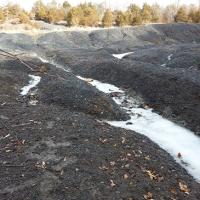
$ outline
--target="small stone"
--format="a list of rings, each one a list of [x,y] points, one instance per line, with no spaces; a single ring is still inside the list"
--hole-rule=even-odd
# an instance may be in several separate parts
[[[128,169],[130,166],[130,164],[126,164],[125,167],[126,168]]]
[[[134,123],[130,122],[127,122],[126,125],[132,125]]]
[[[110,183],[111,187],[115,187],[116,185],[113,180],[110,180],[111,184]]]
[[[179,152],[177,156],[180,160],[182,157],[181,153]]]
[[[110,162],[111,167],[112,166],[115,166],[117,164],[115,163],[117,162],[114,161]]]
[[[146,109],[150,109],[149,105],[145,105],[144,108]]]
[[[128,174],[124,174],[123,178],[126,179],[130,178],[129,177]]]
[[[50,121],[48,122],[47,123],[47,129],[52,129],[54,126],[55,122],[54,121]]]
[[[122,144],[124,144],[126,140],[126,138],[124,137],[122,137]]]

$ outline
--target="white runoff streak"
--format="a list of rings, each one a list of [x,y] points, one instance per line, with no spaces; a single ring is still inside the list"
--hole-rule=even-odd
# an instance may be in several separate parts
[[[32,75],[30,75],[28,76],[32,79],[30,80],[28,85],[23,87],[22,89],[21,87],[21,93],[19,93],[23,96],[27,95],[30,90],[38,85],[41,79],[41,77]]]
[[[107,121],[105,122],[113,126],[135,131],[148,137],[162,148],[172,155],[177,162],[183,167],[200,183],[200,138],[198,137],[191,131],[179,126],[172,122],[153,112],[152,109],[148,108],[147,109],[139,108],[136,102],[130,97],[125,95],[125,92],[118,88],[112,85],[99,82],[99,81],[77,77],[88,82],[104,93],[117,92],[118,96],[112,99],[123,108],[130,115],[131,119],[127,121]],[[181,155],[181,157],[179,159],[177,155]]]
[[[133,52],[126,52],[128,53],[118,54],[113,54],[112,53],[113,57],[120,59],[124,58],[127,54],[128,55],[133,54]]]
[[[168,57],[168,61],[171,61],[173,54],[170,54]]]
[[[55,66],[60,69],[61,69],[66,72],[70,72],[70,71],[66,69],[62,66],[57,64],[52,61],[49,61],[39,56],[37,56],[39,60],[40,59],[41,62],[45,63],[49,63]],[[37,54],[36,53],[36,55],[37,55]]]
[[[122,93],[123,93],[123,91],[116,87],[110,84],[104,83],[102,83],[96,80],[84,78],[80,76],[77,76],[77,78],[80,78],[78,79],[83,80],[89,83],[94,86],[99,90],[103,92],[108,94],[109,93],[115,92]]]
[[[163,64],[160,66],[165,67],[166,67],[166,64]]]

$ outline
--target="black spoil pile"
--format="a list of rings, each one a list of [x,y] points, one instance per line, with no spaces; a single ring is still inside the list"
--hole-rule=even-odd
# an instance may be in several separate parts
[[[21,59],[15,59],[10,57],[0,56],[0,200],[74,200],[106,199],[121,200],[198,200],[200,196],[200,184],[167,153],[146,137],[135,132],[113,127],[107,124],[102,120],[126,120],[130,117],[107,95],[99,91],[88,83],[77,78],[77,75],[102,81],[113,84],[125,90],[131,96],[137,95],[143,99],[145,105],[153,108],[163,116],[193,130],[198,134],[200,121],[200,107],[199,78],[200,26],[191,24],[174,24],[170,25],[154,25],[87,32],[57,32],[31,36],[23,34],[12,34],[0,33],[0,47]],[[20,95],[21,88],[30,84],[31,77],[28,75],[41,76],[41,81],[24,96]],[[130,51],[134,52],[120,60],[112,56],[113,53],[125,53]],[[46,63],[40,62],[39,55],[52,62]],[[27,65],[31,65],[32,71]]]

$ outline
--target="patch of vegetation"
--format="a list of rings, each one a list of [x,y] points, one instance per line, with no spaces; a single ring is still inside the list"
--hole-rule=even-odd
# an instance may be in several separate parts
[[[109,27],[113,25],[113,14],[111,10],[109,9],[107,9],[104,14],[102,21],[103,28],[104,27]]]
[[[0,23],[2,23],[5,19],[4,11],[3,8],[0,8]]]
[[[127,13],[125,12],[119,11],[116,13],[116,17],[115,22],[117,26],[124,26],[129,24],[128,19]]]
[[[186,7],[180,7],[177,13],[177,15],[176,13],[174,20],[175,18],[175,22],[188,22],[189,20],[189,16],[188,16]]]
[[[67,0],[61,5],[57,4],[55,0],[50,3],[46,4],[41,0],[35,1],[35,3],[31,12],[29,13],[22,9],[19,5],[15,4],[9,4],[3,8],[0,8],[0,23],[7,19],[11,19],[16,18],[20,21],[18,23],[31,24],[30,20],[41,20],[46,22],[55,24],[59,22],[64,22],[70,26],[92,26],[90,27],[98,26],[109,27],[114,25],[119,26],[131,25],[132,26],[143,24],[154,23],[175,23],[185,22],[200,23],[200,9],[196,6],[180,6],[178,9],[177,6],[173,4],[166,7],[162,8],[157,4],[150,5],[145,2],[141,8],[135,4],[131,4],[126,11],[106,9],[102,4],[83,3],[76,6],[71,6]]]

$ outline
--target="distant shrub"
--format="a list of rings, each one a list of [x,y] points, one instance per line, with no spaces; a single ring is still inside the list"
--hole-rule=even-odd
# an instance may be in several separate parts
[[[194,7],[190,9],[188,17],[189,22],[198,23],[200,23],[200,10],[195,7]]]
[[[41,0],[38,0],[35,4],[32,10],[35,16],[35,20],[42,20],[49,23],[55,23],[59,21],[64,20],[65,15],[64,10],[64,8],[62,7],[57,6],[57,4],[53,2],[45,6]]]
[[[101,3],[101,4],[84,3],[74,7],[70,5],[68,1],[64,1],[62,5],[57,4],[56,0],[52,0],[52,3],[44,4],[41,0],[37,0],[34,5],[31,12],[29,13],[24,10],[18,5],[9,3],[3,8],[0,7],[0,23],[8,19],[10,23],[16,24],[20,23],[29,24],[33,24],[32,20],[41,20],[50,23],[61,24],[67,24],[70,26],[92,26],[92,27],[101,25],[104,27],[109,27],[113,25],[119,26],[132,25],[130,26],[139,25],[145,23],[154,23],[161,22],[165,23],[184,22],[200,23],[200,9],[195,5],[186,6],[182,6],[177,10],[177,5],[173,4],[166,7],[162,8],[157,4],[150,5],[146,3],[143,4],[143,7],[140,7],[135,4],[131,4],[126,11],[119,11],[121,10],[112,11],[109,9],[105,10],[105,5]]]
[[[29,13],[22,9],[19,5],[15,4],[8,4],[5,8],[4,14],[4,18],[13,19],[12,23],[16,23],[14,24],[21,23],[30,23],[30,17]]]
[[[146,3],[144,3],[141,13],[142,17],[142,21],[145,23],[147,23],[152,22],[152,18],[153,18],[152,14],[153,12],[151,6]]]
[[[67,21],[69,26],[79,25],[86,26],[97,26],[99,21],[98,13],[96,7],[94,6],[90,3],[89,4],[85,3],[86,4],[80,4],[79,6],[71,8],[68,13],[67,17]]]
[[[1,7],[0,9],[0,23],[1,23],[5,20],[4,11]]]
[[[29,24],[30,24],[30,17],[27,13],[23,12],[20,12],[18,15],[19,21],[20,23]]]
[[[128,23],[128,17],[127,13],[120,11],[119,10],[116,14],[116,18],[115,21],[117,26],[123,26],[128,25],[129,21]]]
[[[104,27],[108,27],[112,26],[113,22],[113,14],[111,10],[109,9],[107,9],[104,14],[102,21],[103,28]]]
[[[35,20],[41,20],[45,21],[47,15],[47,11],[46,7],[41,0],[37,0],[39,1],[36,1],[32,9],[32,14],[33,12],[35,16]]]
[[[68,9],[72,7],[71,6],[69,2],[68,1],[64,1],[62,6],[64,9]]]
[[[135,4],[131,4],[128,9],[127,13],[128,17],[128,24],[131,25],[138,25],[142,24],[142,20],[141,11],[140,7]]]
[[[177,13],[174,18],[175,20],[175,22],[188,22],[189,20],[189,19],[186,8],[182,6],[183,7],[180,7]]]
[[[45,21],[49,23],[54,23],[58,22],[62,20],[64,20],[64,10],[60,8],[48,8],[46,12],[46,14]]]
[[[80,9],[82,10],[81,13],[82,13],[79,25],[88,26],[97,26],[99,21],[99,18],[96,6],[95,6],[90,3],[87,3],[79,5]]]
[[[6,10],[7,16],[8,18],[12,18],[18,16],[19,14],[20,12],[21,14],[22,10],[19,5],[15,4],[10,4],[10,3],[6,6]]]
[[[76,26],[80,24],[80,21],[83,15],[83,12],[80,7],[73,7],[68,13],[67,18],[67,22],[69,26]]]

